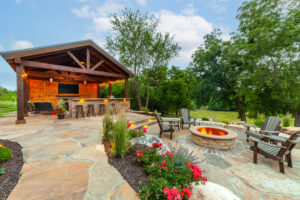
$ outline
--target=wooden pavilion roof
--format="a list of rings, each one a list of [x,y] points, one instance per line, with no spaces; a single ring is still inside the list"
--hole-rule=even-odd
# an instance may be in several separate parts
[[[130,71],[91,40],[85,40],[76,42],[26,49],[13,51],[0,52],[0,55],[7,61],[14,71],[16,71],[16,67],[19,63],[24,66],[24,71],[28,76],[30,78],[42,79],[52,77],[57,79],[81,80],[104,82],[113,80],[126,79],[133,76],[133,73]]]

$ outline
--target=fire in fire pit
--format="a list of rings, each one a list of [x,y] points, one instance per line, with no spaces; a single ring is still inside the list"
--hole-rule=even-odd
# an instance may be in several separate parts
[[[229,133],[225,131],[217,128],[210,128],[206,127],[202,127],[200,128],[199,128],[196,130],[204,134],[210,135],[214,135],[221,136],[226,135]]]
[[[201,146],[212,149],[228,150],[234,148],[236,144],[237,134],[235,131],[226,128],[207,126],[195,126],[190,128],[190,130],[192,134],[192,138],[193,142]]]

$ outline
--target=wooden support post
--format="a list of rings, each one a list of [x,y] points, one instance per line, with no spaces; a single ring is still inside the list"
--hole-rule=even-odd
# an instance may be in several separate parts
[[[87,69],[90,69],[90,50],[91,49],[87,48],[87,54],[86,57],[87,55],[86,61],[87,59]]]
[[[26,120],[24,118],[24,81],[22,76],[23,72],[23,65],[21,64],[17,64],[16,67],[17,85],[17,117],[16,124],[19,124],[26,123]]]
[[[100,90],[101,88],[98,81],[97,84],[97,98],[100,98]]]
[[[109,83],[109,95],[107,96],[111,97],[112,95],[112,84],[110,80]]]
[[[28,109],[29,93],[29,88],[28,83],[29,85],[29,80],[27,76],[25,79],[24,77],[24,116],[28,117]]]
[[[124,86],[125,90],[125,98],[128,98],[128,79],[125,79],[125,88]]]

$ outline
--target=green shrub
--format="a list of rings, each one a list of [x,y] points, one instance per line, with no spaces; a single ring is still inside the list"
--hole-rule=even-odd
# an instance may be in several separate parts
[[[130,139],[132,139],[137,137],[141,137],[145,135],[145,131],[141,129],[130,129],[128,133]]]
[[[0,163],[1,163],[10,159],[12,155],[12,150],[6,147],[1,145],[0,148]]]
[[[103,121],[103,139],[105,140],[109,140],[111,136],[111,135],[108,133],[112,131],[113,126],[112,122],[113,124],[113,119],[112,115],[108,114],[110,113],[108,111],[103,118],[102,123]]]
[[[229,123],[229,121],[227,120],[223,120],[225,119],[219,121],[228,125]]]
[[[264,119],[256,119],[254,122],[255,125],[259,127],[261,127],[265,121]]]
[[[202,121],[209,121],[209,118],[205,117],[202,117]]]
[[[148,113],[151,111],[146,107],[141,107],[141,111]]]
[[[126,117],[122,116],[113,124],[112,144],[112,153],[114,156],[121,157],[119,156],[123,157],[124,154],[127,153],[130,148],[129,138],[128,134]]]
[[[5,172],[4,168],[0,168],[0,175],[4,174]]]
[[[291,120],[289,116],[284,116],[286,117],[283,117],[282,121],[283,127],[289,127],[291,123]]]

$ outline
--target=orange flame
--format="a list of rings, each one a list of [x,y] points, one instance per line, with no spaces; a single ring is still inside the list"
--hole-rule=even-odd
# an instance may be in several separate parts
[[[227,132],[217,128],[213,128],[204,127],[196,129],[203,134],[210,135],[216,135],[221,136],[229,134]]]

